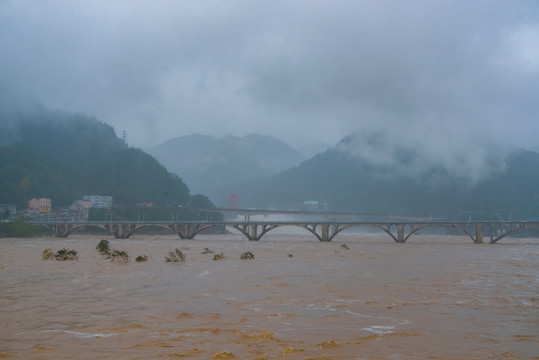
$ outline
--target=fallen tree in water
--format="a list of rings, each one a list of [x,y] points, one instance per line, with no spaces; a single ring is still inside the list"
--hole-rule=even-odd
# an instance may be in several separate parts
[[[58,250],[56,254],[49,248],[45,249],[42,253],[42,259],[45,260],[69,261],[74,260],[78,260],[78,254],[76,250],[70,249],[65,249]]]
[[[124,251],[110,248],[110,244],[108,240],[102,239],[96,247],[96,248],[101,255],[106,259],[111,259],[111,262],[124,263],[129,262],[129,256],[127,252],[128,251]]]
[[[187,255],[182,253],[182,251],[176,248],[175,251],[170,251],[168,257],[165,257],[165,262],[185,262],[186,258]]]

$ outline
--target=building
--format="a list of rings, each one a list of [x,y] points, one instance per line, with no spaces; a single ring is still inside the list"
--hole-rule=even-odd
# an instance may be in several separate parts
[[[51,199],[46,198],[42,198],[38,199],[34,198],[30,200],[29,199],[28,208],[31,210],[41,212],[50,212],[51,210]]]
[[[94,208],[111,208],[112,206],[113,199],[111,196],[91,195],[85,195],[83,198],[84,201],[88,201],[89,202],[91,207]]]
[[[89,210],[91,206],[91,205],[90,201],[80,200],[76,200],[71,206],[69,210],[69,216],[72,220],[87,221],[89,216]]]
[[[89,209],[91,206],[91,202],[89,201],[81,200],[77,200],[71,205],[71,209],[76,210],[80,210]]]

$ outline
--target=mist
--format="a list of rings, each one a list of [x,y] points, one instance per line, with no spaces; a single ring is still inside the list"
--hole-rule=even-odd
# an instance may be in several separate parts
[[[467,128],[457,129],[439,128],[437,132],[419,131],[404,129],[398,132],[386,131],[380,128],[371,128],[356,132],[347,137],[334,148],[373,167],[373,176],[385,177],[403,176],[437,182],[439,176],[449,176],[455,179],[465,180],[469,185],[473,185],[482,180],[487,180],[506,171],[508,157],[519,149],[502,142],[498,143],[490,143],[488,138],[478,136],[479,132],[466,132]],[[432,175],[438,172],[438,176]]]
[[[197,133],[219,136],[256,133],[274,136],[297,148],[323,150],[351,133],[383,134],[384,148],[373,152],[356,142],[357,147],[346,150],[377,163],[394,163],[401,148],[423,154],[415,167],[437,163],[473,179],[503,169],[506,144],[539,151],[536,135],[539,131],[539,3],[535,1],[338,1],[329,3],[320,1],[158,1],[76,2],[64,0],[41,2],[0,1],[0,96],[21,99],[22,103],[41,102],[45,107],[87,114],[113,126],[118,134],[126,131],[129,145],[148,148],[173,137]]]

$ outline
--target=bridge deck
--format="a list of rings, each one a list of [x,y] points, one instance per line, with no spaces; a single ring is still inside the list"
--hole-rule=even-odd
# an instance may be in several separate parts
[[[474,243],[483,243],[485,234],[490,237],[490,243],[494,243],[507,236],[518,231],[539,227],[539,221],[453,221],[449,220],[393,221],[325,221],[311,220],[313,221],[74,221],[70,222],[56,221],[34,221],[30,223],[52,227],[57,237],[66,237],[79,228],[91,226],[101,228],[109,232],[117,238],[127,238],[140,229],[149,226],[156,226],[168,229],[179,235],[183,239],[192,239],[203,230],[213,227],[231,227],[239,231],[250,240],[256,241],[261,239],[263,235],[276,228],[286,226],[297,226],[305,229],[310,232],[321,241],[331,241],[339,232],[353,227],[366,226],[376,227],[389,235],[395,242],[404,243],[412,235],[427,227],[444,226],[452,227],[462,232],[470,237]]]

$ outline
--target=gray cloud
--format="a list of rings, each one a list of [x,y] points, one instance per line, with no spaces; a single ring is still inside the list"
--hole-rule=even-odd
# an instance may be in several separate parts
[[[28,2],[9,0],[0,2],[0,92],[38,100],[49,107],[88,113],[114,126],[118,132],[126,130],[130,144],[147,147],[173,137],[197,132],[214,135],[258,133],[273,135],[299,146],[321,141],[332,144],[352,131],[384,131],[391,141],[413,145],[438,160],[451,163],[467,154],[480,154],[486,138],[538,150],[539,120],[539,4],[535,1],[325,1],[117,1],[76,2],[65,0]]]

